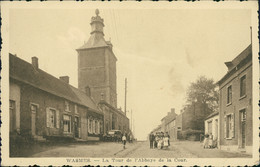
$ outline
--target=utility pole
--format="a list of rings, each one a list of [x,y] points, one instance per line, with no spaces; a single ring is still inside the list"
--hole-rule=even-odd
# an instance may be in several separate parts
[[[131,110],[131,130],[133,133],[133,121],[132,112],[132,108]]]
[[[250,30],[251,42],[251,46],[252,44],[252,26],[250,26]]]
[[[126,114],[126,110],[127,96],[127,78],[125,78],[125,116]]]

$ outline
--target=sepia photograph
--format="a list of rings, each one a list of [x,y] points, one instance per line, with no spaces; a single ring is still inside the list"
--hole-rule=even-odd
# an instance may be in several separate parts
[[[259,165],[259,109],[258,105],[259,95],[259,68],[258,55],[259,49],[257,9],[257,1],[251,2],[195,3],[179,3],[175,6],[163,3],[120,3],[41,3],[2,3],[1,10],[3,23],[1,29],[3,48],[1,52],[2,69],[1,76],[2,125],[1,129],[3,165],[70,165],[74,166],[91,165],[146,165],[150,166],[205,165]]]

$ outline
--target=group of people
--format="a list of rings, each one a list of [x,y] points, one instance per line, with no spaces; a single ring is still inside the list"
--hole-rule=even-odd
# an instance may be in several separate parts
[[[216,144],[214,142],[212,133],[208,134],[205,134],[203,144],[203,148],[205,149],[209,149],[217,147],[216,146]]]
[[[168,148],[170,145],[170,137],[168,133],[166,132],[167,133],[159,132],[154,133],[156,134],[150,133],[149,137],[150,145],[150,149],[156,148],[159,149],[168,149]]]

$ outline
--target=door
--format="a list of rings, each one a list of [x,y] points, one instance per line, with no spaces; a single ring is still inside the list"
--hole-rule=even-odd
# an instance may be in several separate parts
[[[245,109],[244,109],[240,111],[240,139],[241,143],[240,141],[241,145],[240,143],[241,148],[245,148],[246,136],[246,113]]]
[[[216,119],[215,122],[215,133],[213,137],[215,138],[213,139],[218,139],[218,119]]]
[[[9,129],[11,133],[12,132],[16,129],[16,114],[15,105],[15,101],[10,100],[9,105],[10,105],[9,108],[10,120],[9,127],[10,125]]]
[[[75,131],[75,137],[78,138],[79,138],[79,117],[75,117],[75,122],[74,127],[75,125],[74,133]]]
[[[36,134],[36,121],[37,107],[36,105],[31,105],[31,130],[32,136],[35,136]]]

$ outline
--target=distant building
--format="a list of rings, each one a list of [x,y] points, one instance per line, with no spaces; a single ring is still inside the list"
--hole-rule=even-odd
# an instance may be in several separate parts
[[[100,11],[96,10],[96,16],[91,17],[91,22],[90,24],[92,29],[90,38],[84,45],[77,49],[78,55],[78,88],[83,91],[90,89],[91,95],[96,103],[99,104],[104,114],[104,131],[106,134],[109,130],[116,129],[124,131],[128,133],[129,129],[129,119],[125,116],[127,115],[117,108],[117,86],[116,65],[117,59],[112,50],[113,46],[111,42],[104,39],[104,34],[103,30],[104,24],[104,20],[99,16],[99,12]]]
[[[205,134],[212,134],[213,136],[213,141],[216,142],[217,146],[219,146],[219,140],[220,142],[219,135],[219,112],[214,112],[208,116],[204,122],[205,128]]]
[[[175,113],[175,109],[173,108],[172,107],[171,112],[168,112],[167,116],[165,116],[162,120],[161,119],[162,123],[163,132],[167,132],[169,134],[170,138],[170,140],[174,141],[175,140],[177,139],[177,133],[176,122],[176,118],[177,114]]]
[[[162,132],[162,128],[161,125],[158,125],[156,128],[151,131],[151,133],[156,134],[158,132]]]
[[[252,47],[250,44],[246,49],[241,52],[238,56],[231,61],[225,63],[228,68],[226,75],[221,79],[218,82],[220,93],[220,148],[224,150],[237,151],[241,151],[245,152],[252,153],[253,132],[252,115]]]
[[[85,140],[99,140],[100,135],[103,133],[103,113],[99,110],[89,94],[87,94],[70,85],[69,84],[69,77],[64,76],[59,79],[45,72],[39,68],[38,57],[33,57],[31,64],[9,53],[9,57],[10,99],[10,137],[21,136],[35,140],[40,140],[45,141],[46,139],[57,138],[73,138]]]

